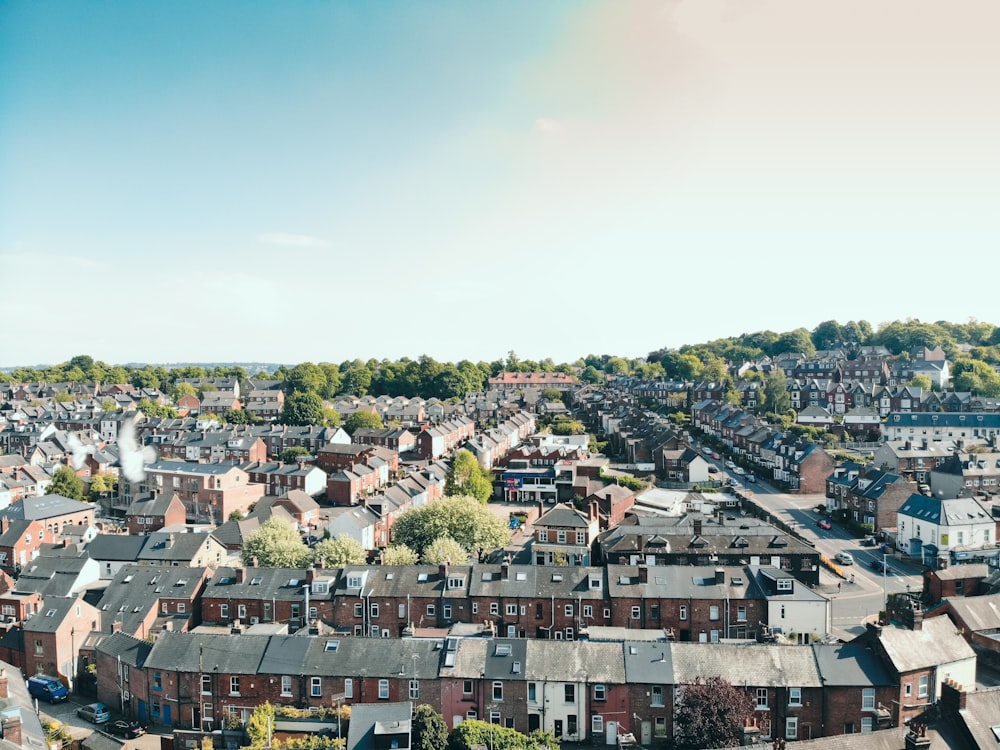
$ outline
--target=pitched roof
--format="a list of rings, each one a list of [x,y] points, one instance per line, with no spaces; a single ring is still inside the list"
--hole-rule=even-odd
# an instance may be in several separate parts
[[[934,617],[923,621],[921,630],[911,630],[899,627],[883,627],[878,637],[887,655],[897,670],[901,673],[932,666],[940,666],[962,660],[975,658],[975,654],[951,620],[945,617]]]

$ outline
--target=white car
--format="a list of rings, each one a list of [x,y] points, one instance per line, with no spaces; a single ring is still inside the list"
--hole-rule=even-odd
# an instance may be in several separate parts
[[[846,552],[840,552],[835,555],[836,562],[842,565],[854,565],[854,558],[850,553]]]
[[[737,466],[732,469],[732,470],[736,475],[742,476],[746,474],[746,471],[741,467]]]

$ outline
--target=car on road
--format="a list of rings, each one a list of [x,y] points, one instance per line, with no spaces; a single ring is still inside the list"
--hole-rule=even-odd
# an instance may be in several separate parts
[[[106,723],[105,730],[112,734],[128,739],[134,739],[139,737],[146,733],[145,727],[135,721],[130,721],[121,719]]]
[[[102,724],[107,723],[110,719],[110,712],[105,704],[101,703],[92,703],[81,707],[76,712],[79,717],[88,721],[94,724]]]
[[[854,565],[854,558],[850,553],[846,552],[840,552],[835,555],[835,561],[842,565]]]
[[[757,481],[756,475],[752,473],[748,473],[746,476],[746,481],[750,482],[751,483],[756,483]]]
[[[28,691],[31,696],[54,704],[67,700],[68,694],[68,690],[58,679],[43,675],[36,675],[28,680]]]
[[[707,456],[711,456],[712,452],[711,448],[707,446],[703,446],[701,450],[702,453]]]
[[[825,530],[829,530],[833,527],[831,521],[827,518],[820,518],[815,524],[820,528]]]
[[[746,471],[742,467],[736,466],[731,470],[735,473],[740,476],[744,476],[746,475]]]
[[[716,452],[712,452],[711,454],[711,458],[715,460],[720,460],[720,455]]]
[[[725,485],[729,487],[734,487],[738,486],[738,485],[737,481],[731,478],[727,478],[725,481]]]
[[[890,570],[886,562],[879,558],[873,558],[869,564],[872,569],[881,574],[886,575],[890,575]]]
[[[715,466],[713,465],[709,465],[708,470],[709,474],[715,474],[719,473],[719,469]]]

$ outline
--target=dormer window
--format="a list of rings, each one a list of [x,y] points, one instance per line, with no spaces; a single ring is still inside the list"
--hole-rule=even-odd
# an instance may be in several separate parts
[[[464,577],[460,576],[453,576],[448,578],[447,583],[447,588],[450,590],[456,589],[460,589],[464,588]]]
[[[349,575],[347,579],[347,588],[361,588],[362,584],[362,577],[359,575]]]

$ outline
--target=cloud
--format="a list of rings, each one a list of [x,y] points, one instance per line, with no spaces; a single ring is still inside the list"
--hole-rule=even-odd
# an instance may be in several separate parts
[[[329,243],[321,238],[309,235],[289,233],[266,233],[256,236],[258,243],[288,247],[310,248],[311,247],[326,247]]]

